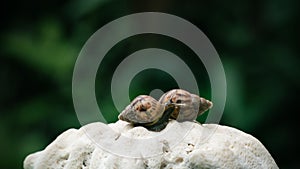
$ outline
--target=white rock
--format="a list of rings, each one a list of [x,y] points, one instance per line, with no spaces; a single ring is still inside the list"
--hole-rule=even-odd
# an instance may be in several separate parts
[[[151,132],[142,127],[134,127],[126,122],[120,121],[107,125],[100,123],[94,123],[83,126],[80,130],[73,129],[69,129],[62,134],[42,151],[31,154],[26,157],[24,164],[24,169],[95,169],[115,169],[122,168],[138,169],[142,168],[157,169],[164,168],[169,169],[226,168],[230,169],[239,168],[261,168],[265,169],[270,168],[278,168],[275,162],[269,153],[265,148],[257,139],[250,135],[233,128],[214,124],[205,124],[201,125],[197,123],[191,122],[178,123],[177,121],[171,121],[163,131],[159,132]],[[185,137],[168,139],[159,140],[162,135],[167,135],[169,131],[176,130],[177,135],[184,131],[180,129],[188,129],[188,132],[184,133]],[[134,140],[138,140],[139,142],[132,142],[132,144],[145,143],[141,145],[131,145],[130,141],[126,142],[121,146],[114,150],[110,151],[111,148],[125,137]],[[159,151],[158,155],[150,157],[145,157],[143,152],[153,152]],[[141,156],[138,158],[129,156],[136,150],[140,151]],[[115,154],[117,150],[123,150],[129,155]],[[90,139],[102,140],[100,146]],[[110,144],[113,146],[101,148],[102,141],[105,144]],[[149,145],[152,137],[159,141]],[[173,144],[172,140],[177,140],[178,144]],[[103,130],[98,130],[102,128],[106,128]]]

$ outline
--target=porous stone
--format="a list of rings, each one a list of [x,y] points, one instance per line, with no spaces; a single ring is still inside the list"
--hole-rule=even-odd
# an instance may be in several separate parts
[[[164,140],[159,142],[160,144],[148,147],[145,145],[140,149],[141,153],[149,149],[155,151],[159,150],[162,152],[152,157],[143,157],[143,155],[139,158],[119,155],[102,148],[91,139],[91,134],[98,135],[103,139],[107,138],[101,136],[108,133],[96,131],[105,125],[100,123],[93,123],[86,125],[79,129],[69,129],[56,138],[51,144],[47,146],[44,150],[28,155],[24,161],[24,168],[28,169],[116,169],[121,168],[140,169],[144,168],[153,169],[159,169],[163,168],[170,169],[200,169],[207,168],[211,169],[218,168],[226,168],[230,169],[239,168],[251,169],[258,168],[271,168],[276,169],[278,167],[266,148],[254,137],[234,128],[215,124],[201,124],[193,122],[187,122],[179,123],[173,119],[162,132],[175,129],[187,128],[189,132],[182,138],[177,138],[179,143],[171,147],[168,141]],[[120,135],[113,136],[116,142],[120,136],[136,139],[159,138],[160,132],[153,132],[141,127],[134,127],[129,123],[121,121],[116,121],[118,122],[106,125],[111,129]],[[115,141],[108,140],[113,146]],[[89,132],[87,135],[87,130],[91,131],[95,130],[95,132]],[[119,149],[126,148],[126,144]]]

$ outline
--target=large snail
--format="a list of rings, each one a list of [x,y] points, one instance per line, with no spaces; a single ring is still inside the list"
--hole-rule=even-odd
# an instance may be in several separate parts
[[[164,94],[158,101],[150,96],[145,95],[141,95],[135,98],[121,113],[118,118],[121,120],[131,123],[136,126],[142,126],[152,131],[160,131],[164,129],[167,125],[169,121],[169,118],[175,119],[180,122],[185,121],[191,121],[195,120],[198,116],[202,114],[207,110],[212,107],[212,102],[193,94],[181,89],[174,89]]]
[[[211,108],[213,104],[210,101],[200,97],[198,95],[192,94],[184,90],[180,89],[175,89],[168,92],[167,91],[164,95],[163,94],[159,100],[160,103],[165,105],[172,104],[176,104],[175,111],[171,114],[171,118],[175,119],[180,122],[185,121],[191,121],[196,120],[197,117],[201,115],[206,111]]]

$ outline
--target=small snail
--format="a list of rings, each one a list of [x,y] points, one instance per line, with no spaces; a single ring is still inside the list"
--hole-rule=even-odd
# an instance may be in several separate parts
[[[141,95],[137,97],[122,111],[122,113],[117,117],[121,120],[129,122],[135,125],[136,126],[143,126],[148,129],[154,131],[160,131],[165,128],[168,123],[170,116],[173,112],[175,109],[175,105],[171,104],[167,106],[165,106],[161,104],[156,100],[150,96],[145,95]]]
[[[165,93],[159,100],[160,103],[166,105],[171,104],[175,104],[176,106],[174,111],[171,115],[171,118],[175,119],[180,122],[185,121],[191,121],[196,120],[197,117],[201,115],[206,111],[211,108],[213,104],[210,101],[200,97],[198,95],[192,94],[184,90],[180,89],[175,89]]]
[[[207,110],[212,107],[212,102],[193,94],[181,89],[174,89],[164,94],[158,101],[150,96],[145,95],[141,95],[135,98],[122,112],[118,117],[121,120],[126,121],[135,125],[136,126],[143,126],[149,130],[156,131],[160,131],[164,129],[167,125],[169,121],[169,118],[175,119],[180,122],[185,121],[191,121],[195,120],[198,116],[202,114]]]

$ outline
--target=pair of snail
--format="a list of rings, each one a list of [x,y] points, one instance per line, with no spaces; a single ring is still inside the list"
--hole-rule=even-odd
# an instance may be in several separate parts
[[[150,96],[146,95],[141,95],[135,98],[122,112],[118,117],[121,120],[131,123],[135,126],[142,126],[152,131],[160,131],[164,129],[167,125],[170,118],[176,120],[180,122],[187,121],[193,121],[199,116],[212,107],[213,104],[210,101],[200,97],[198,95],[192,94],[184,90],[180,89],[175,89],[170,91],[169,91],[162,95],[159,101],[156,100]]]

